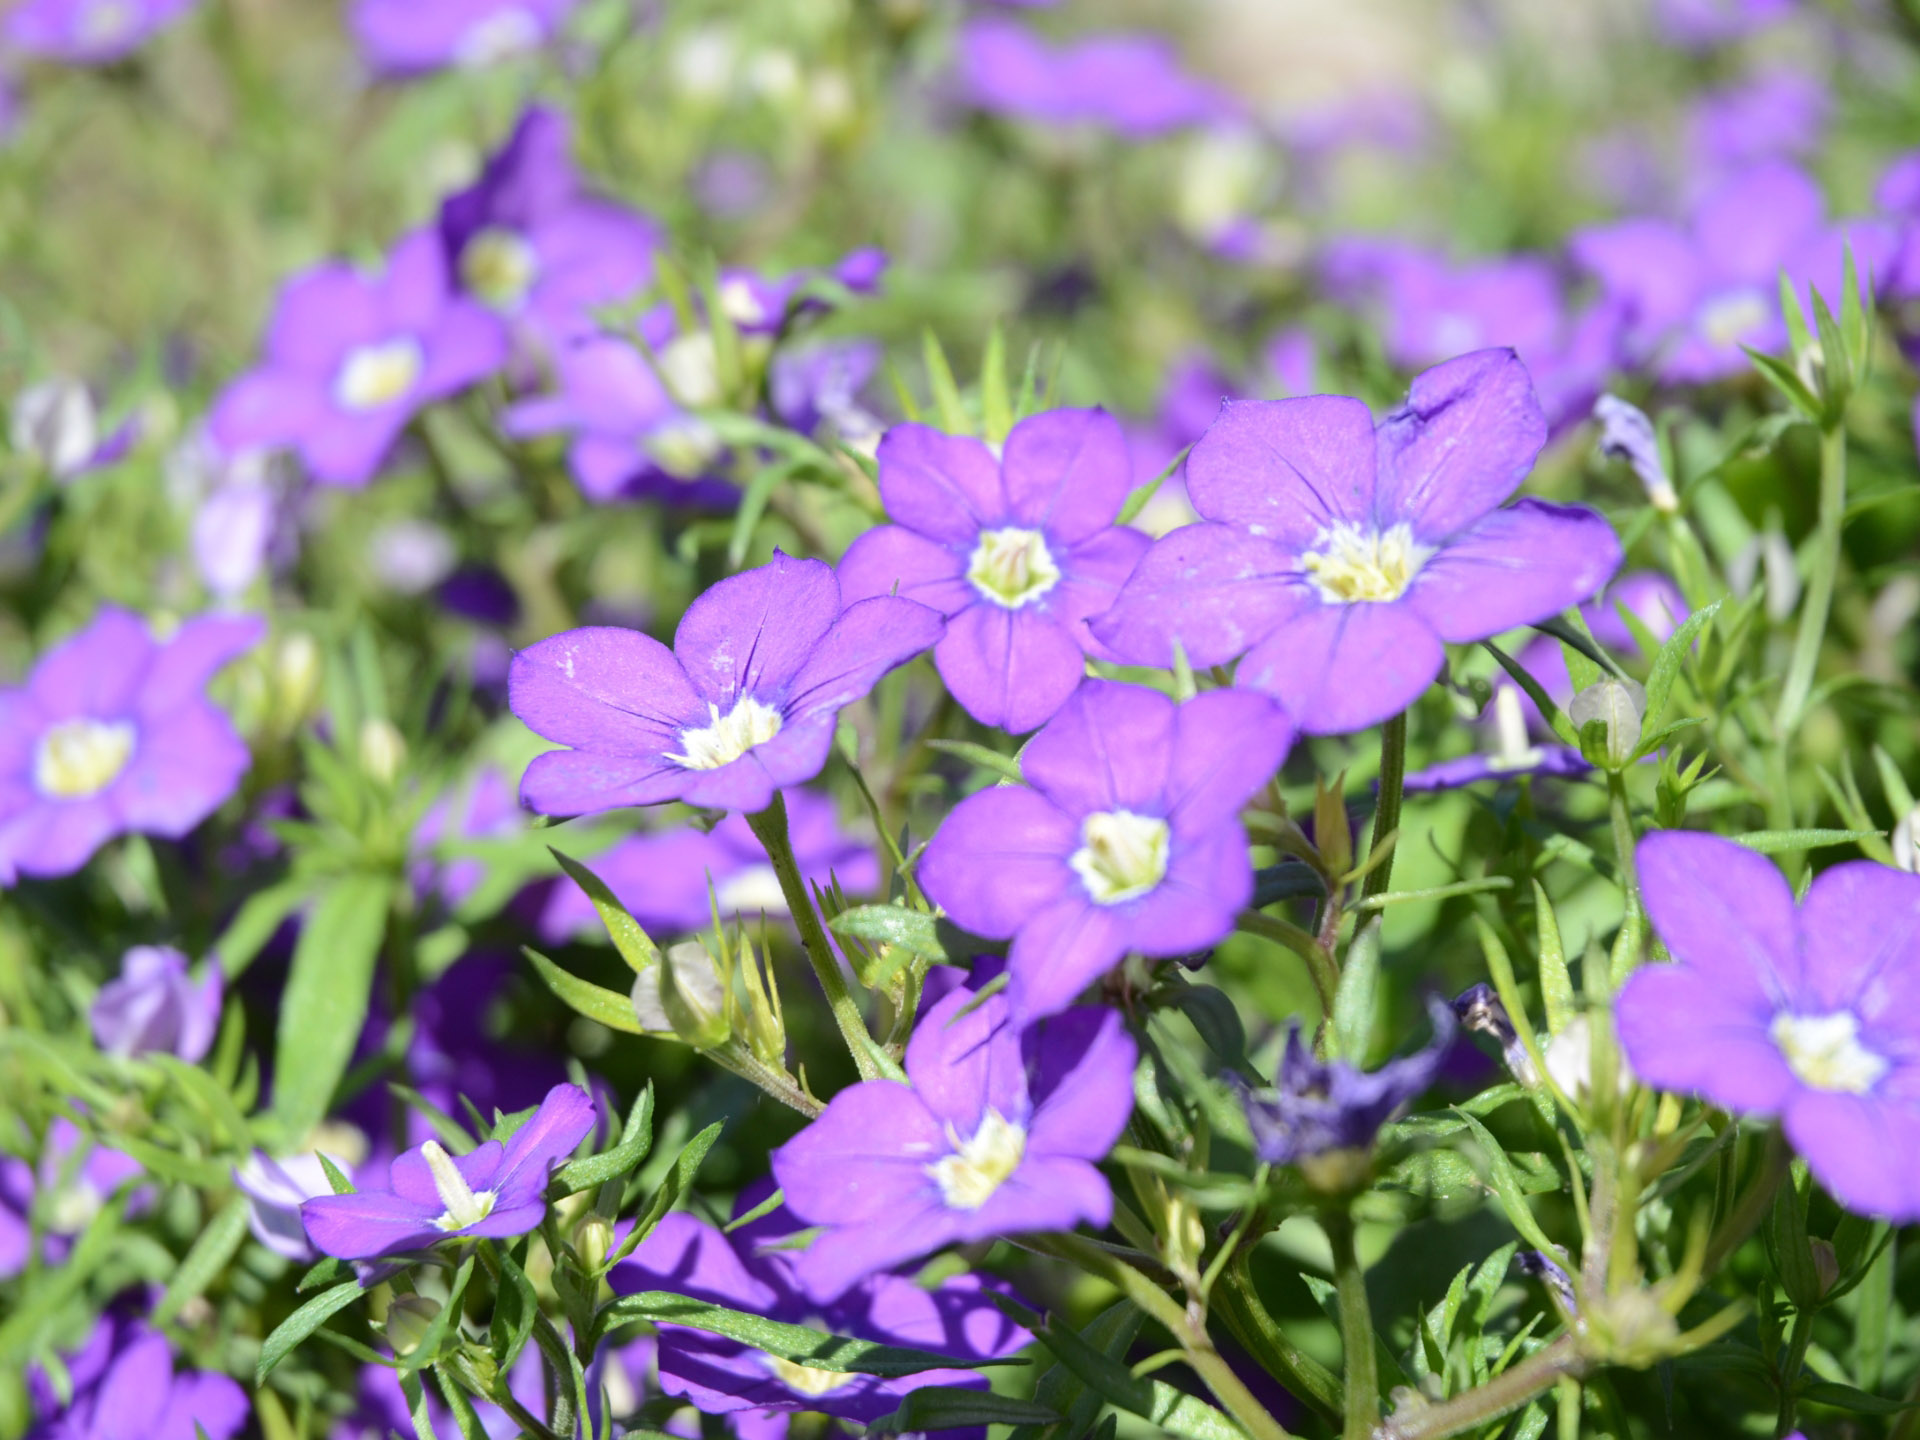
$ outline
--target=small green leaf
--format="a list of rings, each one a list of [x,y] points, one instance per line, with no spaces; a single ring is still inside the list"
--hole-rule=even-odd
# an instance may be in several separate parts
[[[1841,1382],[1815,1381],[1801,1387],[1798,1394],[1803,1401],[1862,1414],[1893,1415],[1920,1405],[1920,1400],[1882,1398]]]
[[[256,1384],[260,1383],[301,1343],[321,1327],[330,1318],[358,1298],[362,1292],[357,1281],[349,1280],[315,1296],[295,1311],[268,1336],[262,1346],[256,1369]]]
[[[654,1105],[654,1086],[649,1080],[630,1113],[619,1142],[612,1150],[572,1161],[555,1172],[548,1190],[550,1198],[559,1198],[594,1187],[631,1172],[644,1161],[651,1148]]]
[[[925,1386],[908,1393],[897,1410],[868,1424],[869,1435],[891,1435],[998,1425],[1051,1425],[1062,1418],[1056,1411],[1032,1401],[999,1395],[990,1391],[946,1386]]]
[[[212,948],[228,981],[240,975],[286,920],[313,895],[315,886],[311,878],[303,876],[285,881],[254,893],[243,902]]]
[[[1576,1006],[1564,945],[1556,914],[1543,886],[1534,879],[1540,983],[1549,1035],[1557,1035],[1576,1014]]]
[[[1642,724],[1650,728],[1656,725],[1664,713],[1673,684],[1698,635],[1715,619],[1723,601],[1717,600],[1695,612],[1663,643],[1651,669],[1646,687],[1646,706]]]
[[[660,952],[648,935],[604,882],[585,865],[553,847],[547,848],[569,878],[584,891],[601,919],[622,959],[637,974],[660,962]]]
[[[604,1269],[631,1253],[690,1188],[700,1165],[724,1128],[724,1122],[715,1122],[693,1137],[682,1149],[644,1213],[634,1224],[625,1240],[608,1256]]]
[[[853,907],[831,918],[828,926],[835,934],[875,944],[893,945],[931,963],[968,965],[976,954],[1005,952],[1005,942],[990,941],[966,932],[944,917],[892,904],[873,904]]]
[[[173,1319],[187,1302],[201,1295],[237,1252],[247,1233],[248,1200],[244,1194],[235,1193],[207,1225],[182,1259],[153,1314],[154,1324],[163,1326]]]
[[[924,361],[940,429],[951,435],[967,435],[973,433],[964,404],[943,347],[930,327],[923,331],[922,344]]]
[[[997,446],[1004,442],[1013,425],[1013,402],[1007,375],[1004,332],[1000,325],[995,324],[989,333],[983,357],[980,379],[980,391],[984,437],[989,444]]]
[[[1525,1201],[1526,1190],[1505,1150],[1480,1120],[1464,1112],[1455,1112],[1461,1114],[1487,1156],[1489,1183],[1514,1229],[1535,1248],[1551,1256],[1560,1256],[1564,1253],[1547,1237]]]
[[[574,976],[537,951],[523,945],[522,950],[552,992],[577,1013],[617,1031],[636,1035],[645,1033],[635,1013],[631,998]]]
[[[1380,967],[1382,921],[1376,916],[1360,928],[1354,936],[1341,969],[1332,1016],[1333,1056],[1356,1066],[1364,1066],[1374,1027],[1377,989]]]
[[[1752,831],[1732,836],[1737,843],[1764,854],[1787,853],[1857,843],[1863,840],[1883,837],[1883,832],[1875,830],[1810,829]]]
[[[1192,447],[1190,445],[1178,452],[1158,474],[1131,490],[1113,524],[1120,526],[1128,525],[1143,511],[1166,481],[1178,470],[1188,457]]]
[[[336,879],[321,894],[302,927],[281,1005],[275,1061],[274,1114],[284,1135],[298,1141],[326,1115],[365,1026],[375,968],[394,888],[390,877],[356,872]]]
[[[926,742],[929,748],[955,756],[978,768],[987,770],[1012,783],[1025,784],[1024,777],[1017,758],[1004,755],[972,742],[942,739],[931,739]]]
[[[1524,691],[1560,740],[1568,746],[1578,748],[1580,739],[1570,721],[1539,683],[1528,671],[1489,640],[1481,644]]]

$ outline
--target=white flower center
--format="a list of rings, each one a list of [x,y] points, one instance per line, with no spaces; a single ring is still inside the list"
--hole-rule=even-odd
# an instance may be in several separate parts
[[[737,326],[760,327],[770,318],[760,297],[751,283],[744,279],[736,277],[722,283],[719,288],[719,301],[722,312]]]
[[[1756,290],[1742,290],[1714,296],[1702,305],[1697,318],[1700,331],[1712,344],[1723,347],[1735,344],[1766,323],[1770,313],[1769,302]]]
[[[1062,573],[1050,553],[1040,531],[1016,528],[981,531],[966,577],[983,598],[1009,609],[1018,609],[1043,597],[1059,582]]]
[[[1785,1012],[1776,1015],[1769,1032],[1794,1074],[1805,1084],[1820,1090],[1860,1094],[1869,1091],[1889,1067],[1886,1059],[1861,1044],[1856,1017],[1850,1012],[1843,1011],[1817,1016],[1803,1016]]]
[[[717,886],[715,896],[719,910],[724,915],[763,913],[777,915],[788,914],[788,908],[776,873],[771,865],[761,864],[742,869]]]
[[[496,1197],[493,1191],[474,1192],[458,1170],[451,1156],[435,1141],[429,1140],[422,1147],[421,1153],[432,1175],[435,1189],[445,1208],[434,1224],[444,1232],[457,1232],[478,1223],[491,1213]]]
[[[1326,603],[1391,602],[1401,597],[1434,549],[1416,542],[1409,524],[1399,523],[1384,531],[1369,531],[1342,520],[1319,537],[1320,548],[1302,556],[1302,563]]]
[[[667,756],[685,768],[699,770],[716,769],[739,759],[750,750],[775,738],[782,729],[782,714],[751,697],[742,696],[724,717],[717,706],[709,702],[710,722],[706,727],[683,730],[680,737],[685,753]]]
[[[84,45],[95,46],[114,42],[133,31],[139,19],[139,8],[128,0],[95,0],[82,9],[77,29],[79,41]]]
[[[1119,810],[1089,814],[1082,823],[1082,845],[1069,858],[1069,863],[1082,882],[1089,896],[1098,904],[1116,904],[1150,892],[1161,882],[1167,872],[1171,830],[1166,820]]]
[[[766,1359],[769,1368],[780,1381],[791,1389],[808,1396],[818,1397],[846,1387],[860,1378],[855,1374],[818,1369],[777,1356],[767,1355]]]
[[[462,250],[459,267],[464,288],[489,307],[502,312],[516,311],[524,303],[538,272],[538,257],[531,243],[520,233],[501,227],[486,227],[474,235]]]
[[[350,352],[337,372],[334,388],[334,397],[338,405],[347,410],[373,410],[398,401],[409,393],[419,377],[424,358],[419,344],[409,336],[358,346]]]
[[[457,65],[468,68],[483,67],[536,48],[542,39],[542,27],[537,17],[525,9],[512,8],[481,19],[467,29],[455,46],[454,57]]]
[[[704,329],[678,336],[659,350],[657,360],[660,378],[675,400],[686,407],[701,408],[714,405],[720,398],[717,352],[712,334]]]
[[[978,1210],[1020,1165],[1027,1135],[1023,1127],[1006,1119],[995,1109],[988,1106],[975,1133],[963,1142],[948,1126],[948,1137],[955,1151],[924,1168],[939,1187],[944,1203],[951,1209]]]
[[[135,748],[136,732],[131,721],[108,722],[83,718],[57,723],[41,737],[34,754],[34,782],[41,795],[59,799],[82,799],[103,791],[126,767]]]
[[[695,416],[684,416],[659,426],[648,433],[643,442],[646,450],[664,471],[682,480],[693,480],[706,473],[722,448],[717,432],[709,424]]]

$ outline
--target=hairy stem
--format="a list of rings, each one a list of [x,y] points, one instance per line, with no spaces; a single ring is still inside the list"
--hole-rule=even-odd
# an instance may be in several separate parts
[[[1847,447],[1844,420],[1836,421],[1822,433],[1818,523],[1811,573],[1776,717],[1776,734],[1784,742],[1795,733],[1803,719],[1829,617],[1839,565],[1847,491]]]
[[[1612,835],[1617,871],[1625,902],[1622,926],[1611,961],[1613,986],[1617,990],[1637,960],[1646,929],[1635,858],[1636,840],[1623,773],[1609,770],[1607,778]]]
[[[1437,1440],[1476,1428],[1523,1405],[1567,1377],[1577,1378],[1585,1373],[1589,1363],[1580,1352],[1575,1337],[1568,1335],[1556,1340],[1526,1360],[1487,1382],[1441,1403],[1414,1410],[1406,1416],[1387,1419],[1373,1433],[1373,1440]]]
[[[1786,1350],[1781,1357],[1778,1373],[1780,1400],[1775,1432],[1776,1436],[1785,1436],[1793,1429],[1798,1397],[1798,1383],[1812,1335],[1815,1309],[1796,1310]]]
[[[1230,1263],[1216,1291],[1219,1312],[1239,1342],[1259,1364],[1308,1405],[1329,1420],[1339,1420],[1342,1397],[1339,1378],[1292,1343],[1261,1302],[1251,1278],[1248,1256],[1243,1251]]]
[[[1404,782],[1407,738],[1407,713],[1402,712],[1386,722],[1382,732],[1379,796],[1370,842],[1370,857],[1396,833],[1400,825]],[[1394,856],[1388,851],[1370,870],[1363,883],[1362,900],[1387,891]]]
[[[1335,1281],[1343,1345],[1345,1440],[1367,1440],[1374,1432],[1379,1416],[1378,1378],[1373,1325],[1362,1269],[1358,1259],[1352,1217],[1344,1211],[1331,1211],[1321,1221],[1333,1250]]]

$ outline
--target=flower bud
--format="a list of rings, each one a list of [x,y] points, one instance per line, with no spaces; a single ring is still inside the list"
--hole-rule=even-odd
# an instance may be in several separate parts
[[[1828,1239],[1813,1238],[1808,1242],[1819,1296],[1823,1297],[1831,1291],[1839,1278],[1839,1264],[1834,1245]]]
[[[1531,1058],[1520,1039],[1508,1013],[1493,987],[1482,981],[1461,994],[1453,1003],[1453,1009],[1464,1028],[1486,1034],[1500,1046],[1504,1062],[1516,1081],[1527,1088],[1538,1086],[1539,1078]]]
[[[273,680],[277,709],[288,730],[297,727],[310,713],[319,692],[322,668],[322,656],[317,642],[308,634],[297,632],[285,636],[273,657]]]
[[[1577,1102],[1584,1102],[1592,1087],[1593,1056],[1591,1023],[1586,1015],[1578,1015],[1568,1022],[1546,1045],[1543,1057],[1549,1077],[1562,1094]],[[1633,1078],[1627,1068],[1624,1055],[1616,1046],[1617,1083],[1620,1093],[1625,1093]]]
[[[1608,676],[1576,694],[1568,707],[1568,715],[1579,734],[1582,753],[1589,762],[1604,769],[1620,770],[1633,761],[1639,746],[1646,703],[1645,689],[1634,681]]]
[[[415,1353],[426,1339],[428,1330],[440,1315],[442,1308],[439,1302],[420,1295],[401,1295],[394,1298],[388,1308],[385,1324],[386,1337],[396,1356],[405,1357]]]
[[[15,397],[10,418],[10,440],[15,452],[34,458],[52,475],[65,479],[83,470],[96,451],[99,439],[95,408],[86,388],[73,380],[57,379],[30,386]]]
[[[724,1009],[724,991],[713,962],[702,941],[692,940],[667,948],[663,963],[649,967],[636,978],[631,993],[636,1016],[645,1030],[652,1033],[672,1033],[695,1048],[708,1049],[726,1043],[732,1031]]]
[[[359,762],[364,772],[381,785],[392,785],[398,776],[406,758],[406,742],[396,727],[388,720],[377,717],[366,720],[361,729],[358,746]]]
[[[1676,514],[1680,508],[1678,497],[1660,454],[1656,428],[1650,418],[1641,410],[1616,396],[1604,393],[1595,405],[1593,415],[1602,427],[1597,447],[1603,456],[1626,461],[1640,480],[1653,507],[1663,514]]]
[[[614,1230],[610,1221],[597,1213],[590,1212],[576,1224],[573,1235],[573,1248],[584,1266],[591,1270],[598,1270],[604,1263],[614,1244]]]

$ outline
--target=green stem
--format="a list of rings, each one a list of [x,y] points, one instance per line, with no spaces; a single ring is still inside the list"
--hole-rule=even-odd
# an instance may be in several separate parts
[[[1788,1172],[1791,1156],[1780,1131],[1776,1128],[1768,1133],[1760,1170],[1751,1189],[1741,1198],[1710,1240],[1703,1264],[1703,1274],[1714,1274],[1754,1232],[1770,1212],[1775,1193]]]
[[[1822,435],[1818,523],[1812,569],[1776,718],[1777,737],[1784,742],[1795,733],[1803,719],[1829,617],[1839,565],[1847,491],[1847,448],[1844,421],[1836,421]]]
[[[1231,1262],[1216,1292],[1220,1315],[1249,1354],[1288,1389],[1325,1418],[1338,1421],[1342,1399],[1339,1378],[1292,1343],[1262,1303],[1252,1280],[1248,1255],[1243,1251]]]
[[[1625,908],[1621,930],[1615,944],[1611,965],[1613,986],[1617,990],[1636,963],[1646,930],[1646,926],[1635,860],[1636,837],[1631,817],[1624,774],[1618,771],[1609,771],[1607,777],[1612,837],[1619,882],[1624,894]]]
[[[1403,712],[1386,722],[1382,732],[1379,796],[1370,842],[1370,857],[1400,826],[1405,770],[1407,735],[1407,714]],[[1394,855],[1388,853],[1367,873],[1362,892],[1363,900],[1385,892],[1389,884]]]
[[[808,957],[837,1024],[863,1080],[882,1078],[904,1080],[904,1075],[873,1039],[844,977],[796,861],[789,836],[787,814],[782,795],[777,791],[767,809],[746,816],[749,826],[767,852]]]
[[[1561,1337],[1519,1364],[1487,1382],[1438,1404],[1417,1409],[1406,1416],[1389,1419],[1375,1432],[1376,1440],[1438,1440],[1478,1427],[1525,1404],[1566,1377],[1579,1378],[1588,1368],[1573,1335]]]
[[[1370,1440],[1379,1419],[1378,1377],[1373,1324],[1362,1269],[1358,1259],[1352,1216],[1344,1211],[1328,1211],[1322,1222],[1333,1251],[1334,1273],[1342,1338],[1344,1378],[1344,1440]]]
[[[1798,1383],[1812,1335],[1815,1310],[1796,1310],[1787,1349],[1782,1358],[1778,1374],[1780,1402],[1776,1425],[1776,1436],[1785,1436],[1793,1430],[1798,1398]]]
[[[1254,910],[1245,910],[1236,919],[1236,929],[1271,940],[1294,952],[1306,962],[1324,1017],[1331,1017],[1340,979],[1339,967],[1329,950],[1313,935],[1288,921]]]

